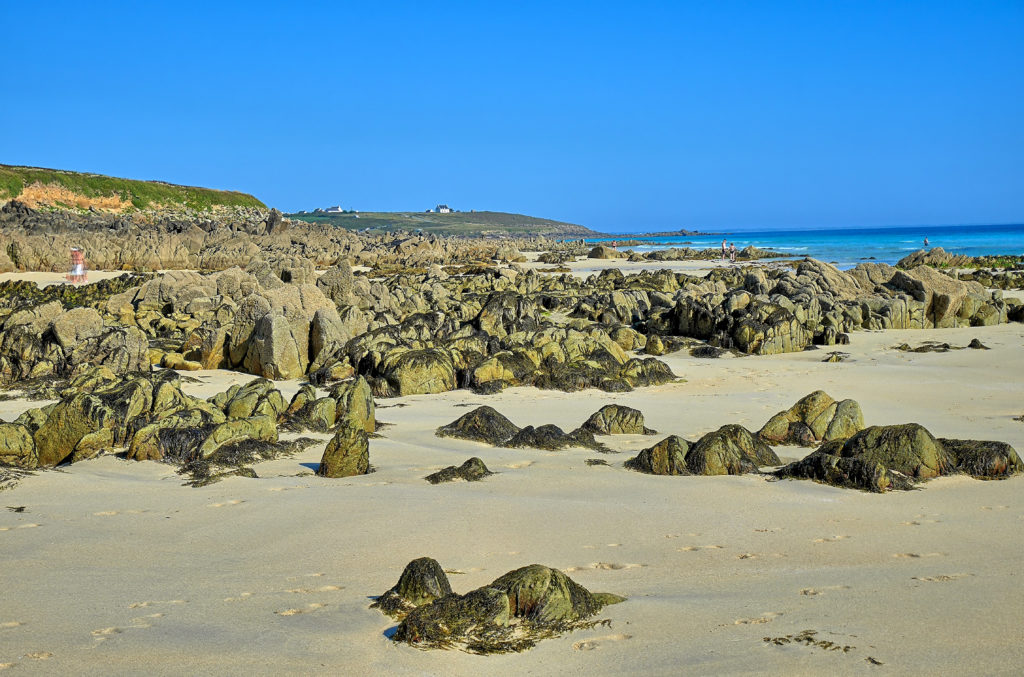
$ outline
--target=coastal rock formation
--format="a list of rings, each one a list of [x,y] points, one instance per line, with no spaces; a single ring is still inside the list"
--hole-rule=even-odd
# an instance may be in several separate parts
[[[450,593],[410,610],[396,630],[392,639],[425,648],[457,647],[472,653],[492,653],[524,650],[533,646],[541,639],[580,627],[604,606],[625,600],[617,595],[591,593],[561,572],[538,564],[534,564],[505,574],[488,585],[463,595]]]
[[[492,474],[481,459],[477,457],[472,457],[466,461],[460,466],[448,466],[437,472],[427,476],[425,479],[432,484],[436,484],[458,480],[473,481],[478,481]]]
[[[368,438],[365,430],[349,425],[341,425],[334,436],[328,443],[317,471],[317,475],[330,478],[338,478],[369,473],[369,449]]]
[[[763,465],[779,465],[780,461],[771,448],[756,435],[737,424],[729,424],[703,436],[696,442],[691,444],[676,436],[670,436],[652,447],[644,450],[624,464],[626,468],[651,474],[668,475],[734,475],[755,472]]]
[[[380,596],[371,606],[392,617],[403,618],[413,609],[430,603],[435,600],[452,594],[451,586],[443,569],[437,561],[427,556],[412,561],[407,564],[396,585]]]
[[[758,433],[759,437],[771,445],[797,444],[803,446],[814,446],[817,442],[848,438],[864,428],[863,416],[859,404],[853,400],[836,401],[823,391],[818,390],[802,398],[789,409],[773,416]]]
[[[595,440],[592,431],[580,429],[567,433],[557,426],[552,424],[548,424],[537,427],[526,426],[501,445],[512,448],[534,448],[555,451],[567,448],[580,447],[594,449],[603,449],[604,447]]]
[[[520,431],[519,427],[514,425],[510,420],[491,407],[485,405],[477,408],[460,417],[451,423],[437,429],[436,435],[440,437],[451,437],[476,441],[498,446],[510,439]]]
[[[833,485],[879,492],[891,489],[910,489],[919,481],[959,472],[981,479],[1003,478],[1024,471],[1020,458],[1010,445],[1000,442],[935,438],[918,423],[891,426],[875,426],[864,429],[848,439],[828,442],[804,459],[781,468],[775,474],[780,477],[811,479]]]
[[[691,446],[686,456],[687,466],[694,475],[734,475],[758,471],[759,466],[766,465],[773,466],[780,465],[780,460],[767,444],[754,434],[738,424],[728,424],[716,431],[706,434]]]
[[[653,435],[657,432],[645,427],[643,414],[638,410],[623,406],[611,404],[603,407],[592,415],[580,428],[589,431],[596,435],[633,434]]]
[[[624,466],[628,469],[655,475],[693,475],[686,462],[686,456],[690,448],[689,443],[677,436],[671,435],[649,448],[641,451],[636,457],[625,462]]]

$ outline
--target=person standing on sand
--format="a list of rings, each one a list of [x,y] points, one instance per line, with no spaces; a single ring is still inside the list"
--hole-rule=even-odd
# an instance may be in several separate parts
[[[71,271],[68,280],[74,284],[80,283],[85,281],[85,266],[84,255],[82,251],[79,247],[72,247],[70,256],[71,260]]]
[[[729,248],[729,259],[731,263],[736,263],[736,257],[737,253],[736,248],[734,243],[730,243]]]
[[[726,239],[723,239],[721,246],[721,253],[722,251],[721,257],[723,261],[726,260],[727,256],[727,244]]]

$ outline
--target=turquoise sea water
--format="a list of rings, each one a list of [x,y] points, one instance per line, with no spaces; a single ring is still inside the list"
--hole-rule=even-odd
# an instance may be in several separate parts
[[[835,264],[844,270],[866,260],[893,264],[911,252],[924,248],[924,237],[929,239],[928,248],[941,247],[950,253],[970,255],[1024,255],[1024,224],[999,225],[945,226],[932,227],[924,226],[856,229],[738,231],[725,235],[726,239],[740,249],[749,245],[801,256],[806,255]],[[642,252],[671,247],[720,248],[723,235],[713,236],[680,236],[649,238],[643,240],[649,244],[627,248]],[[639,239],[628,234],[621,236],[588,240],[594,242],[613,240]]]

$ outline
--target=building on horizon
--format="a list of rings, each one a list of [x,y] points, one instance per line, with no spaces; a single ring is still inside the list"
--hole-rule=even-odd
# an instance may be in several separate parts
[[[438,204],[434,210],[438,213],[449,213],[453,210],[446,204]]]

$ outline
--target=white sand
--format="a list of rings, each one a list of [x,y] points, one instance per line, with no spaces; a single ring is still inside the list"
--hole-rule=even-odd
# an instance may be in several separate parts
[[[0,624],[0,663],[13,663],[9,674],[414,674],[418,675],[937,674],[1018,674],[1024,661],[1022,558],[1024,551],[1024,478],[986,482],[958,476],[927,482],[921,490],[876,495],[796,481],[769,482],[763,477],[655,477],[624,471],[621,462],[670,432],[690,438],[729,422],[755,428],[814,388],[859,400],[869,425],[919,421],[937,435],[1003,440],[1024,452],[1024,390],[1024,324],[988,328],[853,334],[848,363],[821,363],[825,350],[778,356],[697,360],[681,353],[664,358],[688,381],[619,395],[594,391],[572,394],[521,388],[485,398],[466,391],[379,401],[378,419],[393,424],[371,441],[372,475],[332,481],[311,476],[324,442],[295,458],[256,465],[260,479],[233,478],[204,488],[187,488],[169,466],[106,457],[30,477],[1,497],[0,506],[26,506],[23,514],[0,509],[0,550],[4,555]],[[591,590],[621,593],[630,599],[600,613],[611,625],[546,641],[522,654],[480,657],[453,651],[420,651],[384,637],[396,624],[367,605],[394,583],[408,560],[427,555],[439,560],[460,593],[533,561],[562,569]],[[489,403],[520,425],[554,423],[569,429],[611,401],[640,408],[659,437],[617,436],[603,439],[621,454],[503,449],[435,437],[431,431],[470,410],[457,405]],[[421,477],[477,454],[498,474],[480,482],[430,486]],[[935,339],[962,346],[975,336],[993,349],[931,354],[899,353],[890,346]],[[846,653],[802,645],[772,646],[761,640],[805,631],[849,649]],[[205,382],[187,389],[205,396],[251,377],[223,372],[198,372]],[[5,401],[0,415],[8,421],[28,405]],[[807,450],[779,446],[780,457],[797,458]],[[588,467],[584,459],[600,457],[613,467]]]

